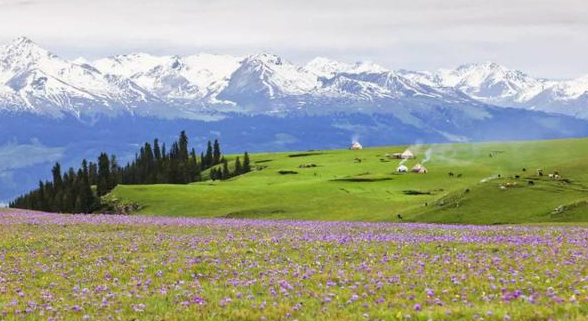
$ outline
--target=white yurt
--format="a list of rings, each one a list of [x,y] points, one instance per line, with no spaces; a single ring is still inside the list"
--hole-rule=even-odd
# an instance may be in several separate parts
[[[400,173],[404,173],[408,172],[408,167],[404,165],[400,165],[397,169],[396,171]]]
[[[424,174],[422,173],[427,173],[427,169],[422,165],[420,164],[416,164],[411,170],[411,172],[415,173],[419,173]]]
[[[358,142],[353,142],[353,143],[350,148],[350,150],[361,150],[363,148],[361,144]]]
[[[409,150],[408,149],[406,150],[401,154],[401,158],[404,159],[410,159],[414,158],[414,154]]]

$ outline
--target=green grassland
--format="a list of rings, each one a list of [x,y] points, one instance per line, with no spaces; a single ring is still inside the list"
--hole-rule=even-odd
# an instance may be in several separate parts
[[[347,150],[252,154],[253,172],[225,181],[210,181],[184,185],[119,186],[105,199],[114,203],[135,203],[140,206],[136,213],[179,216],[285,219],[376,221],[493,224],[514,223],[569,222],[588,222],[588,138],[563,140],[497,143],[449,144],[410,146],[418,158],[405,162],[409,168],[422,161],[429,148],[431,157],[425,164],[428,170],[427,174],[396,173],[399,161],[386,155],[404,151],[407,146],[375,147],[357,151]],[[547,177],[550,172],[559,172],[561,179],[554,179]],[[537,176],[537,169],[543,169],[544,176]]]

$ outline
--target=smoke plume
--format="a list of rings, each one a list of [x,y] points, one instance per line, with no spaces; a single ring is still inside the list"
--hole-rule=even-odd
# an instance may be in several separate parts
[[[425,155],[425,159],[420,163],[423,164],[427,162],[430,161],[430,160],[432,156],[432,149],[430,148],[426,150]]]

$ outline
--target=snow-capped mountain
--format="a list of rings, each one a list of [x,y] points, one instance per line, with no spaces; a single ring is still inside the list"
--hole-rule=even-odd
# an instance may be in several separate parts
[[[382,101],[388,100],[388,104],[411,106],[407,101],[416,97],[440,100],[447,98],[450,103],[456,100],[455,91],[425,86],[398,73],[386,69],[372,62],[360,62],[353,64],[342,63],[324,58],[316,58],[304,66],[298,66],[280,57],[270,54],[256,54],[243,58],[237,57],[203,54],[185,57],[171,56],[157,57],[145,54],[134,54],[101,59],[92,64],[95,68],[104,72],[115,73],[129,78],[171,105],[190,102],[218,111],[257,113],[295,112],[302,110],[306,112],[323,112],[335,109],[354,112],[353,108],[372,111],[377,106],[382,112]],[[469,97],[459,97],[473,103]]]
[[[239,68],[235,70],[227,81],[225,86],[221,88],[216,96],[219,100],[226,101],[230,101],[243,106],[252,106],[272,100],[293,97],[298,97],[307,94],[313,93],[319,85],[317,76],[275,55],[265,54],[259,54],[250,56],[243,60]]]
[[[156,94],[163,99],[168,101],[185,100],[200,100],[214,92],[239,66],[242,58],[222,55],[201,54],[183,57],[177,56],[167,56],[159,57],[146,54],[130,54],[96,60],[93,64],[97,69],[108,73],[117,74],[131,79],[144,88]]]
[[[166,118],[197,118],[204,114],[234,112],[251,114],[332,111],[355,112],[405,112],[401,108],[411,112],[424,106],[478,106],[482,104],[538,110],[588,118],[588,77],[564,81],[553,81],[534,78],[520,71],[510,69],[494,63],[483,63],[464,65],[452,70],[425,71],[389,70],[372,62],[345,63],[323,58],[316,58],[303,66],[296,65],[281,57],[269,54],[256,54],[245,57],[205,54],[186,56],[155,56],[143,53],[116,56],[90,61],[80,58],[68,61],[38,46],[24,36],[0,48],[0,109],[58,116],[69,114],[79,117],[98,114],[113,115],[127,113]]]
[[[511,70],[494,63],[478,63],[480,64],[463,65],[454,70],[441,70],[435,75],[442,86],[455,88],[467,94],[471,97],[488,103],[503,106],[510,106],[524,102],[536,95],[544,89],[546,85],[546,81],[532,78],[520,71]]]
[[[14,110],[29,111],[41,114],[48,114],[57,116],[63,113],[78,115],[107,114],[113,115],[122,112],[149,114],[161,113],[166,110],[159,99],[148,91],[129,80],[115,75],[104,74],[93,67],[88,65],[80,65],[69,62],[38,46],[25,37],[17,39],[3,48],[0,57],[0,106]]]
[[[580,118],[588,118],[588,76],[584,76],[576,79],[556,82],[550,82],[543,91],[532,97],[523,104],[523,107],[555,113],[559,113],[569,115]]]
[[[311,73],[312,73],[319,77],[328,78],[326,79],[332,78],[336,75],[342,73],[356,74],[359,73],[379,73],[388,71],[387,69],[371,61],[363,61],[352,64],[345,63],[332,60],[322,57],[316,57],[305,65],[304,69]]]
[[[403,70],[400,74],[419,83],[438,88],[448,87],[456,89],[479,101],[497,106],[522,108],[564,114],[582,118],[588,118],[588,75],[577,79],[560,81],[556,81],[532,77],[521,71],[509,69],[503,66],[490,62],[465,65],[461,66],[454,70],[444,69],[433,72],[423,71],[419,72]]]

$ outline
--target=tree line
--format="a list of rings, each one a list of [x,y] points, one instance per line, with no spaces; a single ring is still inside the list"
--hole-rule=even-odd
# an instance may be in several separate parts
[[[169,149],[156,138],[152,144],[148,142],[143,145],[135,156],[134,160],[123,166],[119,166],[115,155],[109,155],[103,152],[99,155],[96,163],[83,160],[80,167],[76,171],[73,167],[62,173],[61,165],[57,162],[52,169],[52,180],[44,182],[40,180],[38,188],[18,197],[8,205],[9,207],[53,212],[76,213],[91,213],[99,209],[101,197],[107,194],[119,184],[133,185],[146,184],[185,184],[204,180],[203,172],[208,170],[208,178],[214,180],[223,180],[249,172],[251,168],[249,156],[246,151],[242,158],[236,157],[233,166],[229,166],[228,160],[222,155],[220,145],[217,139],[212,143],[208,141],[206,151],[197,155],[195,148],[189,149],[187,134],[182,130],[178,140],[172,143]]]

